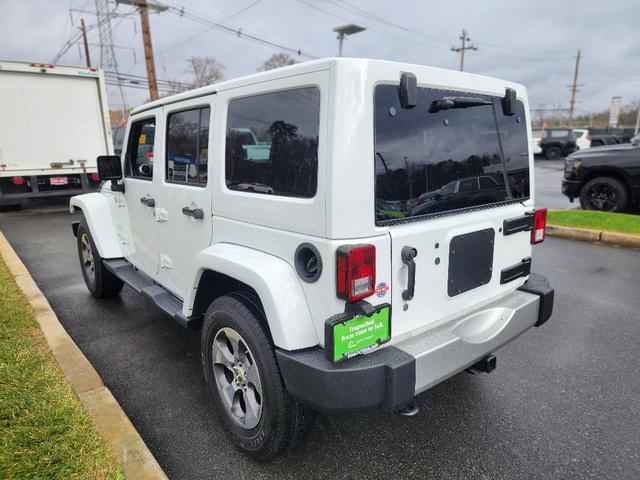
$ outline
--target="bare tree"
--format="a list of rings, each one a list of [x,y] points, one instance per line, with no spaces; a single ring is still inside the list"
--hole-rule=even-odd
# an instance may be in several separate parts
[[[277,53],[268,58],[258,69],[257,71],[266,71],[286,66],[292,65],[297,63],[295,59],[289,55],[284,53]]]
[[[167,82],[167,88],[165,92],[161,94],[161,97],[164,97],[180,93],[190,89],[191,88],[190,84],[173,79],[169,79]]]
[[[186,61],[189,66],[184,72],[193,74],[193,79],[190,83],[191,87],[194,88],[205,86],[215,82],[223,78],[225,69],[224,65],[218,63],[214,57],[205,56],[205,57],[194,56],[186,58]]]

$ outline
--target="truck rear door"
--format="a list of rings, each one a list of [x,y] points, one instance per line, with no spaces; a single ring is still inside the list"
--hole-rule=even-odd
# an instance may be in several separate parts
[[[379,84],[375,90],[375,139],[376,225],[389,227],[392,249],[392,299],[394,336],[414,330],[435,325],[520,286],[528,274],[531,253],[529,221],[531,210],[522,204],[530,195],[530,158],[524,105],[518,100],[512,115],[504,114],[500,97],[472,94],[418,87],[418,102],[415,108],[401,108],[397,86]]]

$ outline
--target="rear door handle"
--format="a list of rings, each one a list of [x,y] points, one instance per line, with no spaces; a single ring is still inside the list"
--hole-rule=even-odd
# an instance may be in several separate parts
[[[153,198],[149,197],[143,197],[139,199],[141,203],[148,207],[155,207],[155,201]]]
[[[183,214],[194,218],[194,219],[201,220],[204,218],[204,213],[203,209],[197,208],[184,207],[183,206],[182,211]]]
[[[408,284],[407,289],[402,292],[402,298],[407,301],[412,300],[414,296],[415,284],[415,277],[416,265],[414,259],[417,255],[417,249],[409,246],[404,246],[401,251],[401,257],[404,264],[408,266]]]

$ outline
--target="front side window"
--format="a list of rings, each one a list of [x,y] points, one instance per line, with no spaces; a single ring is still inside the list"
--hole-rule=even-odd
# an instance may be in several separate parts
[[[167,181],[203,187],[207,186],[209,125],[210,107],[203,107],[169,114],[167,122],[167,146],[165,176]]]
[[[153,175],[154,150],[155,130],[155,118],[151,118],[134,122],[131,124],[127,148],[125,167],[125,176],[141,179],[151,180]]]
[[[319,122],[320,110],[320,91],[316,88],[303,88],[289,91],[267,93],[233,100],[229,102],[227,118],[225,174],[227,189],[283,196],[309,198],[315,195],[317,187]]]
[[[418,104],[412,109],[403,109],[400,104],[397,85],[378,85],[374,90],[375,175],[376,223],[397,222],[414,217],[430,215],[529,198],[529,150],[523,102],[517,102],[514,115],[508,116],[503,113],[500,97],[496,97],[425,88],[418,88]],[[394,206],[392,213],[389,204]]]

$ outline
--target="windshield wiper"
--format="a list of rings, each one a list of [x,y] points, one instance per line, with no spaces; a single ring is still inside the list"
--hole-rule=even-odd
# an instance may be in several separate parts
[[[442,97],[442,98],[431,103],[429,111],[433,113],[443,110],[466,108],[485,105],[493,105],[492,101],[481,99],[483,98],[471,97]]]

